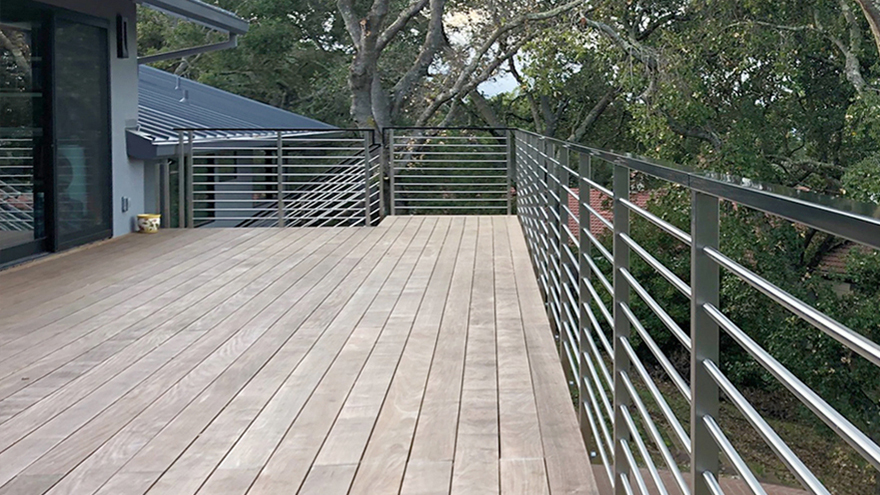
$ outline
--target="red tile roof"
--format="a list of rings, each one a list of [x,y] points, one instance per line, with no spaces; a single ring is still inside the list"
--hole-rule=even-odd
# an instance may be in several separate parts
[[[610,196],[608,196],[596,189],[590,189],[590,206],[604,218],[613,223],[612,201]],[[578,189],[573,188],[568,201],[569,210],[573,213],[568,220],[569,230],[576,238],[578,234],[579,208]],[[651,197],[651,191],[641,191],[632,193],[629,201],[644,209]],[[608,227],[592,214],[590,216],[590,232],[597,237],[603,233]]]

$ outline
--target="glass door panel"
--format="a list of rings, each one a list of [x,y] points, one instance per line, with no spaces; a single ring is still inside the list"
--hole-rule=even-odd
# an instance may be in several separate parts
[[[4,9],[0,11],[0,264],[12,257],[9,253],[32,254],[27,250],[15,249],[45,237],[45,188],[42,146],[43,127],[45,123],[44,62],[41,24],[34,13]]]
[[[62,248],[111,235],[111,165],[110,161],[108,49],[107,29],[58,18],[55,29],[54,73],[55,127],[55,169],[56,231],[58,248]]]

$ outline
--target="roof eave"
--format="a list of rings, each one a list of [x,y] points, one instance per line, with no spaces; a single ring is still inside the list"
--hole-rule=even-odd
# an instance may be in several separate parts
[[[231,13],[196,0],[138,0],[141,4],[184,18],[211,28],[228,32],[232,34],[241,35],[248,31],[248,22],[241,18]]]

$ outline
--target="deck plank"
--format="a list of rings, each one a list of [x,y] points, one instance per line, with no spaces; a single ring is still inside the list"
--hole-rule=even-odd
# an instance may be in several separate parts
[[[376,228],[178,230],[111,241],[0,274],[0,333],[0,494],[136,495],[151,494],[415,494],[486,493],[519,494],[595,493],[595,485],[518,222],[513,217],[390,217]]]

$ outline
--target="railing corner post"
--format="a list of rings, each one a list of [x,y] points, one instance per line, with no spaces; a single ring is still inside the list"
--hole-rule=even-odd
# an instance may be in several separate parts
[[[389,215],[396,215],[395,184],[395,134],[394,129],[388,129],[388,143],[389,147],[388,152],[388,167],[389,189]]]
[[[276,138],[277,139],[276,148],[277,176],[277,205],[278,227],[285,227],[284,185],[283,147],[283,136],[281,131],[278,131]]]
[[[708,247],[717,248],[719,243],[719,198],[704,193],[692,191],[691,235],[692,239],[691,264],[691,288],[692,292],[690,313],[691,327],[691,388],[692,404],[690,413],[691,445],[691,468],[694,481],[694,495],[708,495],[712,492],[701,474],[708,471],[718,478],[719,464],[719,449],[703,420],[705,416],[716,418],[719,410],[719,391],[717,385],[704,366],[704,362],[708,360],[718,363],[719,347],[719,329],[717,324],[704,310],[705,304],[719,305],[720,277],[719,266],[706,255],[704,248]]]
[[[630,218],[628,207],[620,200],[629,199],[630,181],[630,169],[622,165],[614,165],[613,178],[613,226],[614,230],[613,247],[613,287],[614,295],[613,314],[614,332],[613,349],[614,353],[613,374],[614,388],[613,392],[614,412],[613,436],[614,448],[614,491],[616,495],[626,495],[625,486],[620,482],[621,476],[628,476],[632,466],[628,465],[626,456],[622,444],[629,441],[630,436],[622,409],[628,407],[631,402],[622,375],[630,372],[630,359],[621,342],[630,338],[630,323],[620,306],[629,304],[630,288],[623,274],[623,270],[629,270],[630,257],[628,247],[621,237],[629,235]]]
[[[372,226],[371,209],[371,197],[370,190],[371,168],[371,162],[372,160],[371,151],[373,131],[367,129],[364,133],[364,186],[365,194],[364,198],[365,204],[365,208],[364,212],[365,218],[365,226]]]
[[[513,185],[516,168],[516,148],[515,146],[516,134],[514,130],[507,130],[507,185],[506,195],[507,201],[507,215],[511,215],[513,212]]]

